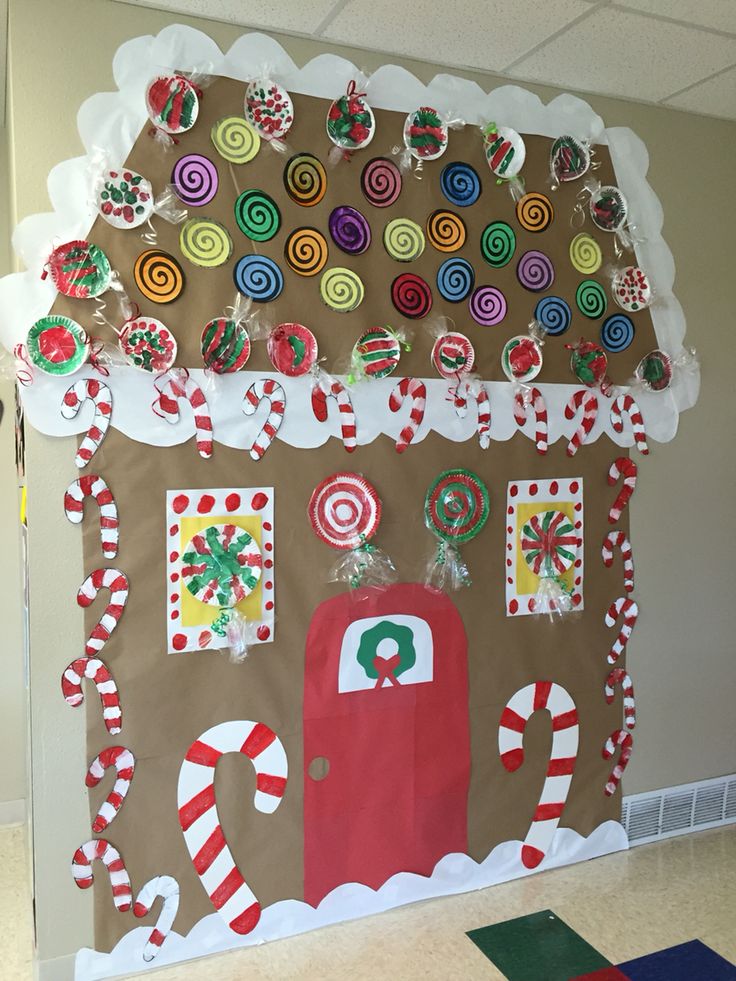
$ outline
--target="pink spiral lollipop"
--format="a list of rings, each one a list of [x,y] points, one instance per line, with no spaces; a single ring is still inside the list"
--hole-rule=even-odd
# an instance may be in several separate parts
[[[206,205],[214,198],[218,188],[218,173],[215,164],[206,157],[200,154],[192,153],[183,156],[177,161],[172,170],[171,182],[180,200],[189,207],[196,207]]]
[[[522,255],[517,265],[517,276],[521,284],[525,289],[535,292],[540,292],[546,290],[552,285],[555,276],[554,267],[551,261],[544,253],[534,250],[529,250]]]
[[[385,208],[395,203],[401,193],[402,185],[402,179],[400,171],[390,159],[378,157],[369,161],[363,169],[361,177],[361,188],[367,201],[375,207]]]
[[[493,326],[503,321],[507,311],[507,303],[504,295],[499,288],[489,286],[482,286],[475,289],[469,300],[469,310],[472,317],[480,326]]]

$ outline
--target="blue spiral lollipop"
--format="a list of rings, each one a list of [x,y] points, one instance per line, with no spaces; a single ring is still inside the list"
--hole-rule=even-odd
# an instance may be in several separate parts
[[[475,280],[475,275],[473,267],[466,259],[459,257],[450,257],[440,265],[437,275],[437,287],[442,297],[449,302],[460,302],[467,298],[473,288]]]
[[[548,296],[541,299],[536,306],[534,316],[548,335],[554,336],[561,335],[569,328],[571,321],[571,308],[565,300],[557,296]]]
[[[277,298],[283,290],[284,282],[283,273],[275,261],[265,255],[251,254],[242,257],[237,261],[234,269],[233,276],[236,287],[242,294],[260,302],[268,302]]]
[[[635,332],[635,328],[631,319],[623,314],[613,314],[604,321],[600,330],[600,338],[602,346],[609,352],[618,353],[629,347],[633,340]]]
[[[479,198],[481,191],[481,184],[479,176],[473,167],[468,164],[460,162],[456,162],[445,165],[440,176],[440,184],[442,192],[451,204],[460,207],[467,207],[473,205]]]

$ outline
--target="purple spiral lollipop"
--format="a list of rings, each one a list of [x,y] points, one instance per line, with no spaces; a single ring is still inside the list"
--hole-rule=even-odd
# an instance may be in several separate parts
[[[218,188],[218,172],[213,162],[203,155],[193,153],[182,156],[173,167],[171,178],[171,182],[180,200],[189,207],[196,207],[206,205],[214,198]]]
[[[517,266],[517,277],[522,286],[528,290],[535,292],[540,292],[546,290],[552,285],[555,276],[554,267],[550,259],[542,252],[531,250],[524,253],[519,260]]]
[[[493,326],[500,323],[505,317],[507,310],[506,298],[499,288],[489,286],[481,286],[474,290],[469,301],[469,311],[476,323],[482,326]]]
[[[356,209],[348,206],[341,206],[334,209],[329,216],[329,231],[336,245],[344,252],[351,255],[358,255],[364,253],[371,243],[371,232],[369,223],[363,215]]]

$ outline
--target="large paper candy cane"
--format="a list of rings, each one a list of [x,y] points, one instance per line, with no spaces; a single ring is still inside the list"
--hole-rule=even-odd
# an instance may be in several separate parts
[[[634,591],[634,569],[632,549],[629,540],[623,531],[611,531],[606,536],[603,543],[601,552],[604,565],[608,568],[612,566],[614,549],[620,549],[623,561],[624,573],[624,589],[628,592]]]
[[[609,652],[607,659],[610,664],[614,664],[624,651],[638,618],[638,606],[636,602],[628,598],[620,597],[611,604],[605,616],[605,625],[612,628],[619,618],[623,616],[623,622],[620,631]]]
[[[328,398],[334,399],[337,403],[341,424],[341,433],[344,446],[347,452],[353,452],[357,446],[356,435],[356,420],[351,398],[345,387],[338,379],[325,379],[318,380],[313,386],[311,396],[313,413],[318,422],[325,422],[328,417]]]
[[[150,962],[156,957],[172,927],[178,911],[180,894],[179,884],[175,878],[167,875],[160,875],[148,881],[139,892],[134,905],[134,915],[140,919],[149,913],[157,897],[163,898],[162,910],[143,950],[143,958],[144,962]]]
[[[260,379],[252,384],[248,389],[245,395],[242,407],[244,414],[250,416],[254,414],[262,402],[267,401],[270,407],[267,419],[252,445],[250,451],[251,458],[257,461],[261,459],[271,444],[283,421],[285,409],[285,395],[283,387],[273,379]]]
[[[253,804],[260,812],[273,813],[279,805],[285,791],[287,778],[287,758],[280,740],[267,725],[250,721],[232,721],[217,725],[206,731],[190,747],[180,770],[178,785],[179,820],[193,864],[211,901],[229,927],[238,934],[246,934],[253,930],[260,917],[261,907],[239,870],[228,847],[218,816],[215,797],[215,768],[222,754],[238,751],[251,759],[256,770],[256,791]]]
[[[97,475],[89,474],[78,478],[71,483],[65,492],[64,505],[66,516],[72,523],[81,524],[84,514],[84,498],[92,496],[99,507],[102,551],[105,558],[114,558],[117,554],[119,539],[119,524],[117,508],[114,498],[105,481]]]
[[[638,404],[630,394],[624,394],[617,397],[613,403],[610,413],[610,418],[613,430],[617,433],[623,433],[623,422],[622,415],[627,415],[631,424],[636,446],[644,456],[649,453],[643,419]]]
[[[636,711],[633,684],[629,675],[623,668],[614,668],[609,673],[606,680],[604,690],[607,704],[612,704],[615,696],[615,686],[620,685],[622,689],[624,704],[624,717],[627,728],[634,730],[636,723]]]
[[[608,519],[609,523],[614,524],[620,519],[622,513],[635,489],[637,476],[637,465],[630,459],[626,457],[619,457],[611,465],[608,476],[608,484],[613,487],[623,476],[623,486],[611,507],[609,511]]]
[[[527,420],[530,408],[534,413],[535,425],[535,440],[537,452],[542,455],[548,451],[548,420],[546,404],[543,396],[538,388],[532,386],[530,390],[516,392],[515,399],[514,416],[518,426],[523,428]]]
[[[109,427],[112,409],[112,392],[106,384],[95,379],[81,379],[71,386],[64,395],[61,407],[62,416],[66,419],[75,418],[84,402],[89,399],[93,405],[93,417],[92,422],[78,449],[75,459],[76,466],[81,469],[89,463],[103,441]]]
[[[402,378],[390,393],[389,404],[391,412],[399,412],[406,397],[411,398],[411,408],[408,423],[401,431],[396,442],[396,450],[400,453],[404,452],[409,445],[414,439],[424,417],[426,406],[426,386],[420,379],[408,378]]]
[[[131,752],[123,746],[112,746],[106,748],[90,763],[86,778],[86,787],[92,788],[98,785],[109,767],[114,767],[116,771],[116,778],[113,789],[98,810],[92,824],[92,830],[97,834],[103,832],[116,816],[128,792],[135,771],[135,760]]]
[[[594,393],[586,390],[577,390],[571,397],[565,408],[565,418],[571,421],[582,407],[582,417],[578,428],[572,436],[567,446],[567,455],[572,457],[587,439],[595,423],[598,410],[598,398]]]
[[[213,451],[213,427],[207,401],[201,388],[192,378],[182,373],[169,374],[165,383],[159,394],[158,407],[165,420],[172,425],[178,423],[180,417],[178,399],[184,399],[190,403],[194,416],[196,445],[200,456],[206,459],[211,458]]]
[[[613,732],[604,745],[602,755],[604,759],[610,759],[614,754],[617,746],[621,748],[619,757],[610,774],[604,792],[608,796],[612,796],[615,792],[624,771],[630,759],[633,749],[633,737],[623,729],[618,729]]]
[[[122,712],[117,685],[104,662],[100,658],[86,656],[77,659],[69,664],[63,673],[61,681],[63,695],[68,704],[76,708],[85,701],[81,683],[84,677],[93,681],[96,687],[102,703],[103,717],[108,732],[112,735],[118,734],[122,727]]]
[[[81,889],[89,888],[93,883],[92,862],[99,859],[108,870],[114,903],[119,912],[125,912],[130,909],[132,901],[132,892],[130,880],[124,863],[117,849],[104,839],[89,840],[79,847],[74,854],[71,869],[76,885]]]
[[[562,815],[575,766],[578,749],[579,727],[575,703],[563,687],[553,682],[542,681],[526,686],[515,693],[504,708],[499,725],[498,739],[500,756],[506,770],[512,772],[518,769],[524,761],[523,736],[527,722],[534,712],[546,709],[551,713],[553,733],[552,749],[543,790],[522,848],[522,862],[526,868],[536,868],[544,858]]]
[[[92,631],[85,645],[85,653],[89,655],[99,654],[117,625],[123,613],[128,598],[129,584],[127,577],[117,568],[95,569],[78,590],[77,602],[80,607],[89,607],[97,597],[99,590],[104,588],[110,590],[110,600],[102,616]]]

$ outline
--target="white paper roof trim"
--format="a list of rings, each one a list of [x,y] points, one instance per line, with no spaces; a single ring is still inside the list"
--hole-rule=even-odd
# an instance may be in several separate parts
[[[243,34],[226,54],[204,33],[182,25],[170,25],[157,35],[134,38],[119,47],[112,64],[118,92],[93,95],[78,110],[78,129],[88,155],[61,162],[49,173],[48,190],[53,212],[26,217],[14,230],[13,246],[27,270],[0,279],[0,342],[10,351],[25,339],[30,326],[49,311],[57,295],[52,283],[39,278],[53,243],[86,237],[97,215],[88,198],[87,172],[91,155],[102,146],[114,164],[123,164],[147,119],[143,94],[150,77],[162,71],[196,69],[245,81],[266,69],[292,92],[332,99],[359,70],[344,58],[323,53],[299,69],[276,40],[260,33]],[[628,200],[630,221],[645,240],[635,246],[638,265],[646,269],[658,300],[650,309],[658,346],[675,359],[683,352],[686,318],[672,291],[675,273],[673,257],[661,234],[664,212],[647,180],[648,154],[644,143],[628,128],[607,128],[586,102],[566,93],[545,104],[535,95],[516,85],[503,85],[486,94],[474,81],[439,73],[427,86],[403,68],[386,64],[370,75],[370,97],[373,107],[408,113],[418,105],[429,104],[449,113],[462,104],[464,118],[473,125],[491,118],[522,133],[553,137],[567,133],[609,146],[618,185]],[[116,368],[106,380],[114,396],[112,425],[133,439],[161,446],[182,443],[195,433],[190,410],[184,406],[179,424],[170,427],[149,409],[156,396],[153,377],[132,368]],[[243,372],[220,378],[208,394],[203,372],[193,371],[193,376],[205,388],[212,415],[215,441],[234,447],[247,447],[257,423],[241,414],[242,397],[252,381],[269,373]],[[680,412],[696,404],[700,375],[696,368],[677,373],[666,393],[636,393],[648,436],[661,443],[673,439]],[[37,374],[33,384],[21,390],[29,422],[47,435],[69,435],[86,429],[84,411],[73,421],[62,420],[59,409],[64,392],[76,379],[94,374],[90,370],[62,379]],[[355,387],[352,391],[358,422],[358,443],[368,443],[381,433],[396,438],[404,414],[388,412],[388,395],[397,378]],[[321,425],[312,418],[308,380],[279,377],[289,404],[298,403],[300,426],[289,424],[289,411],[277,437],[295,446],[314,447],[340,432],[337,419]],[[418,439],[432,429],[456,442],[474,437],[474,412],[462,421],[446,409],[447,382],[427,378],[427,411]],[[488,383],[492,416],[491,439],[508,440],[518,429],[513,416],[513,388],[510,383]],[[564,421],[564,407],[577,385],[540,384],[548,409],[551,442],[571,435],[577,424]],[[608,400],[600,399],[599,416],[589,439],[594,440],[604,431],[618,445],[630,446],[634,440],[627,425],[620,436],[611,429]],[[523,431],[534,439],[533,421]]]

